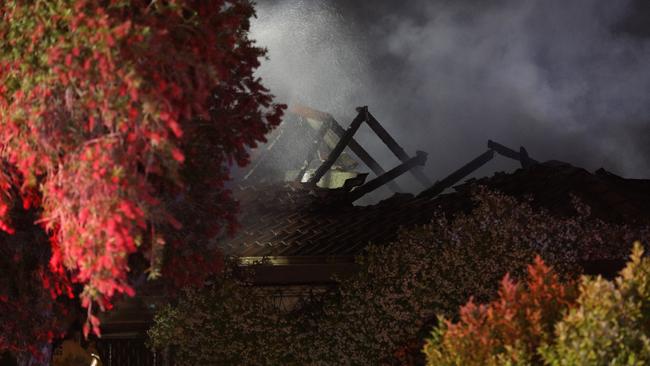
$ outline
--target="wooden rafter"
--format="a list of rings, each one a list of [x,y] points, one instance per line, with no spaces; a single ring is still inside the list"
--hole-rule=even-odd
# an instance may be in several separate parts
[[[491,160],[494,156],[494,150],[490,149],[452,173],[445,178],[437,182],[432,186],[419,194],[418,197],[434,197],[438,195],[448,188],[449,188]]]
[[[327,113],[303,106],[299,105],[292,106],[291,112],[305,118],[313,119],[322,123],[328,123],[328,127],[340,138],[344,136],[346,131],[334,117]],[[348,145],[349,149],[377,176],[380,176],[386,172],[374,158],[352,137]],[[402,190],[396,182],[392,181],[386,185],[394,192],[401,192]]]
[[[367,107],[363,107],[358,110],[358,114],[353,121],[332,151],[330,153],[328,157],[319,167],[309,181],[312,184],[316,184],[325,174],[331,167],[349,143],[360,126],[367,118]]]
[[[410,159],[408,155],[400,145],[396,141],[370,113],[368,113],[368,118],[367,122],[369,126],[394,154],[398,159],[404,163]],[[417,180],[426,187],[430,187],[432,183],[419,167],[414,167],[410,172],[414,175]]]
[[[520,152],[517,152],[499,143],[489,140],[487,146],[499,154],[506,157],[519,161],[524,168],[531,166],[530,165],[536,164],[539,162],[527,156],[528,154],[523,146],[520,148]]]
[[[295,106],[291,111],[303,117],[318,120],[324,124],[328,122],[327,127],[336,133],[339,137],[339,141],[330,153],[328,157],[319,167],[309,181],[310,184],[316,184],[332,166],[346,147],[350,148],[378,177],[351,191],[350,198],[355,200],[385,184],[395,188],[393,180],[402,174],[409,171],[425,186],[431,186],[431,182],[419,167],[425,164],[427,154],[418,150],[416,157],[410,157],[398,143],[368,111],[368,107],[361,107],[357,108],[358,115],[345,131],[329,114],[301,106]],[[379,165],[354,139],[354,135],[364,121],[371,129],[402,163],[386,173]]]
[[[418,150],[415,157],[410,158],[406,161],[382,175],[366,183],[350,192],[349,200],[354,201],[371,192],[390,181],[418,166],[422,166],[426,163],[427,157],[427,153]]]

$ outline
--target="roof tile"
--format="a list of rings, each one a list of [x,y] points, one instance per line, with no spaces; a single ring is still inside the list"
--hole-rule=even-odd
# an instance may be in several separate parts
[[[429,223],[437,211],[448,214],[469,209],[472,205],[468,189],[471,184],[483,185],[516,197],[531,197],[533,206],[542,207],[558,215],[570,215],[574,213],[570,194],[576,195],[592,208],[592,215],[611,222],[630,222],[640,219],[650,219],[650,180],[624,179],[601,169],[593,174],[565,163],[550,162],[535,165],[527,169],[521,169],[509,174],[499,172],[490,177],[470,180],[455,187],[455,192],[438,196],[432,199],[415,197],[410,194],[397,194],[372,206],[354,206],[341,198],[344,193],[339,190],[308,187],[299,183],[278,184],[244,188],[234,192],[241,205],[240,216],[241,230],[239,234],[222,242],[222,246],[228,254],[247,256],[351,256],[358,255],[370,243],[387,243],[396,238],[400,228]]]

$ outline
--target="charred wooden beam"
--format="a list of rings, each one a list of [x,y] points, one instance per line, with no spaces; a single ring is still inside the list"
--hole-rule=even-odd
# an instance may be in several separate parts
[[[368,119],[368,114],[367,107],[360,107],[358,110],[358,114],[334,148],[330,153],[327,159],[319,166],[314,175],[310,178],[309,183],[316,184],[325,174],[331,167],[343,151],[349,144],[355,134],[363,122]]]
[[[373,157],[353,138],[350,142],[348,146],[353,153],[377,176],[380,176],[386,173],[385,171]],[[336,120],[332,118],[331,121],[331,127],[333,132],[339,136],[341,139],[345,133],[345,131]],[[401,192],[402,190],[400,186],[396,182],[392,181],[387,183],[387,186],[394,192]]]
[[[519,155],[520,153],[520,163],[522,167],[522,168],[526,169],[535,164],[530,158],[526,150],[523,146],[522,147],[521,145]]]
[[[369,126],[394,154],[398,159],[404,163],[410,159],[409,155],[404,150],[370,113],[367,114],[369,118],[367,122]],[[432,182],[428,178],[423,172],[422,170],[417,167],[411,170],[411,172],[420,183],[427,187],[431,186]]]
[[[328,122],[331,129],[340,139],[345,135],[345,129],[330,114],[300,105],[296,105],[290,111],[305,118],[309,118],[323,122]],[[353,153],[376,175],[380,176],[386,172],[375,159],[352,137],[348,146]],[[387,183],[388,188],[395,192],[401,192],[402,189],[396,182],[392,181]]]
[[[436,182],[433,186],[419,194],[418,197],[427,197],[432,198],[438,195],[448,188],[449,188],[491,160],[494,156],[494,150],[490,149],[465,165],[452,173],[448,176],[440,181]]]
[[[501,155],[512,159],[521,162],[523,167],[526,167],[537,163],[539,162],[529,157],[523,146],[520,150],[520,152],[517,152],[505,146],[491,140],[488,140],[488,147]]]
[[[302,168],[299,172],[296,179],[297,181],[301,181],[305,173],[314,159],[316,155],[318,150],[324,141],[325,134],[326,134],[330,127],[330,122],[326,120],[321,121],[321,125],[315,136],[311,147],[308,152]]]
[[[405,162],[394,168],[382,175],[351,191],[349,197],[352,202],[371,192],[417,166],[422,166],[426,163],[427,155],[425,152],[417,151],[415,157],[409,159]]]

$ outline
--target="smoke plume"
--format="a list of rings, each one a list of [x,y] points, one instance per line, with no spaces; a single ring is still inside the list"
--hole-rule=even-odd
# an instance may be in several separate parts
[[[601,167],[628,177],[646,177],[650,175],[649,121],[650,111],[650,40],[645,18],[638,12],[649,7],[631,0],[508,0],[328,1],[280,0],[258,3],[258,18],[253,22],[252,37],[270,52],[258,73],[279,100],[289,104],[298,102],[332,113],[345,127],[355,115],[354,107],[364,104],[409,153],[422,149],[430,154],[425,171],[435,181],[486,150],[485,141],[492,139],[517,149],[522,144],[536,160],[563,160],[592,170]],[[368,129],[359,131],[359,141],[388,169],[399,163]],[[514,168],[518,164],[498,158],[476,174],[485,175],[497,170]],[[414,192],[423,188],[406,176],[400,182]]]

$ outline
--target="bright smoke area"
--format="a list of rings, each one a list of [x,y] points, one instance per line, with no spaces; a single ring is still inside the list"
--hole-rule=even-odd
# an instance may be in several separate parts
[[[649,7],[641,1],[577,0],[569,2],[557,0],[431,1],[375,1],[369,2],[281,0],[259,2],[257,18],[252,24],[252,38],[268,50],[268,60],[264,60],[258,74],[281,102],[291,105],[298,103],[331,113],[345,128],[356,115],[355,107],[365,105],[403,147],[412,155],[419,149],[430,154],[424,170],[433,181],[440,179],[484,151],[488,138],[518,149],[522,144],[536,160],[561,160],[592,170],[602,167],[622,176],[642,178],[650,175],[649,151],[650,73],[646,62],[650,59],[650,33],[645,25]],[[363,126],[355,137],[387,170],[400,163],[367,127]],[[474,176],[489,175],[498,170],[513,170],[518,164],[499,157],[476,172]],[[417,192],[424,188],[406,173],[397,180],[408,191]]]

